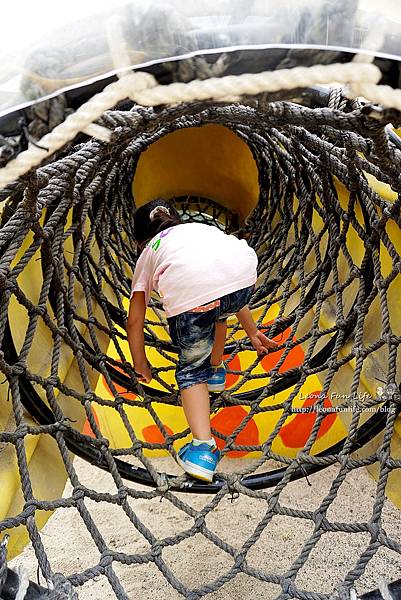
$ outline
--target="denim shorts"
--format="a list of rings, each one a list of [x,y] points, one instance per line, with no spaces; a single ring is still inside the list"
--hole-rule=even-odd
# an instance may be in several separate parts
[[[234,292],[220,298],[220,305],[204,312],[196,312],[188,311],[167,319],[171,338],[178,350],[179,358],[176,370],[176,378],[179,389],[182,390],[197,384],[206,382],[211,376],[212,372],[210,360],[214,339],[216,322],[224,322],[230,316],[236,313],[249,303],[255,286],[251,286]]]

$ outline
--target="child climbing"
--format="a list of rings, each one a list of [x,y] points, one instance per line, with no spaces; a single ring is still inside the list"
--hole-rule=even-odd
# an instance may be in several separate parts
[[[179,214],[170,203],[162,199],[157,199],[137,209],[134,215],[134,235],[139,253],[133,277],[127,328],[127,335],[135,370],[140,381],[148,383],[152,380],[152,371],[145,355],[144,334],[145,311],[152,291],[156,290],[159,294],[166,314],[171,338],[178,351],[176,378],[185,415],[193,436],[193,440],[180,449],[176,458],[184,471],[196,478],[212,481],[220,455],[211,433],[209,391],[224,391],[226,372],[223,362],[228,317],[235,314],[249,338],[253,347],[260,356],[278,345],[258,330],[248,306],[257,277],[257,255],[247,243],[212,226],[195,222],[182,223]]]

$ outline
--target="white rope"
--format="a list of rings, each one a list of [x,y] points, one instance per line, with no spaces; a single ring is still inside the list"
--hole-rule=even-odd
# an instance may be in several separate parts
[[[382,596],[383,600],[394,600],[394,598],[388,586],[388,584],[385,579],[380,579],[379,582],[379,590]]]
[[[93,97],[37,143],[47,150],[34,146],[21,153],[0,170],[0,189],[12,182],[61,148],[76,136],[78,132],[85,131],[105,141],[109,141],[109,134],[106,128],[96,130],[91,124],[95,121],[107,110],[128,97],[136,103],[148,106],[212,99],[220,101],[233,96],[258,94],[264,92],[272,92],[335,82],[347,84],[366,82],[374,87],[381,76],[380,70],[372,64],[355,64],[351,62],[343,64],[317,65],[276,71],[191,81],[187,83],[175,83],[168,85],[158,85],[156,79],[149,73],[130,73],[109,85],[101,92]]]
[[[111,142],[111,135],[112,133],[108,128],[92,123],[87,126],[82,131],[89,136],[91,136],[105,142]]]
[[[16,567],[16,573],[18,577],[18,590],[14,600],[24,600],[29,586],[29,579],[27,571],[21,566]]]
[[[392,88],[392,87],[385,85],[373,85],[375,84],[361,82],[347,94],[348,97],[355,98],[359,96],[363,96],[369,101],[373,103],[382,105],[383,107],[394,108],[401,111],[401,90]]]
[[[349,595],[350,600],[358,600],[358,596],[356,591],[353,587],[352,589],[351,587]]]
[[[316,65],[309,67],[299,67],[255,74],[246,74],[201,80],[194,80],[187,83],[175,83],[165,86],[158,86],[147,90],[137,91],[134,96],[137,103],[146,106],[153,106],[164,104],[186,102],[211,99],[219,100],[229,97],[243,95],[254,95],[264,92],[273,92],[311,86],[318,84],[328,84],[333,82],[348,83],[367,81],[373,84],[378,82],[381,76],[380,70],[375,65],[350,63],[340,64],[335,63],[330,65]]]
[[[106,111],[122,100],[130,96],[132,90],[139,90],[156,84],[154,77],[147,73],[136,73],[128,75],[109,85],[101,92],[92,97],[89,101],[78,108],[76,112],[68,116],[64,122],[57,126],[49,133],[42,137],[38,144],[47,150],[34,146],[30,147],[8,163],[4,168],[0,169],[0,189],[27,172],[33,167],[37,166],[45,159],[61,148],[81,131],[85,130]],[[94,131],[92,127],[89,131]]]

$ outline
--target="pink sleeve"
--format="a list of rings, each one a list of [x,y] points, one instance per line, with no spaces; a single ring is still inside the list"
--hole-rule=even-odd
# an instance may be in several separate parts
[[[135,291],[145,291],[145,302],[147,306],[150,296],[152,289],[152,285],[151,283],[152,279],[149,272],[149,267],[145,252],[143,252],[138,261],[135,268],[132,280],[131,289],[130,300]]]

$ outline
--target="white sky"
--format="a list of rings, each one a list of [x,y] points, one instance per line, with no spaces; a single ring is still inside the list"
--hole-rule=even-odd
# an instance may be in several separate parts
[[[128,0],[10,0],[2,5],[7,7],[1,9],[1,24],[0,53],[4,55],[9,47],[27,46],[34,42],[44,40],[45,33],[88,16],[126,4]]]
[[[44,40],[46,32],[68,24],[88,16],[126,4],[131,0],[9,0],[2,5],[1,19],[0,56],[8,54],[7,50],[19,48]],[[380,11],[383,15],[401,23],[401,0],[359,0],[359,6],[371,11]],[[219,4],[219,0],[199,0],[199,8],[204,8],[205,17],[208,12],[208,7],[212,8]],[[155,4],[154,0],[137,0],[142,8],[147,2]],[[315,0],[315,4],[317,5],[324,0]],[[174,0],[170,2],[174,5]]]
[[[27,45],[43,38],[46,32],[88,16],[126,4],[128,0],[9,0],[3,4],[1,18],[0,55],[4,55],[9,47],[16,48],[22,44]],[[360,0],[359,5],[365,9],[379,11],[384,15],[401,23],[401,0]],[[205,6],[205,15],[207,15],[207,7],[217,6],[219,0],[200,0],[199,4]],[[147,0],[143,0],[139,3],[143,6]],[[170,3],[174,4],[174,0]]]

